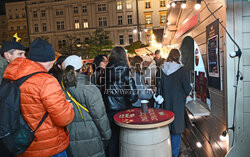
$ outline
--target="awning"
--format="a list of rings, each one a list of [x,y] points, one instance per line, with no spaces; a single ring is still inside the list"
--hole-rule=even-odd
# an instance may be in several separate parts
[[[135,50],[136,54],[140,56],[145,56],[143,55],[150,54],[148,55],[154,54],[157,49],[157,48],[149,46],[149,47],[140,48]]]

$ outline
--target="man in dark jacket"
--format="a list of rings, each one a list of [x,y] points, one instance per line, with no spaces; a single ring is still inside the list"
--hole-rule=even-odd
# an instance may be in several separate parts
[[[155,52],[155,56],[154,59],[157,67],[160,67],[163,63],[163,58],[161,57],[160,50],[156,50]]]
[[[8,64],[9,63],[13,61],[15,59],[19,57],[24,58],[25,58],[25,47],[19,43],[15,41],[15,37],[12,41],[6,42],[3,43],[1,48],[0,51],[0,86],[1,84],[5,70]],[[10,156],[7,151],[4,150],[4,146],[1,145],[1,142],[0,145],[0,154],[4,157],[6,154],[6,156]]]
[[[0,83],[1,84],[3,77],[4,72],[8,64],[9,63],[13,61],[15,59],[19,57],[24,58],[25,58],[25,50],[28,49],[21,44],[17,42],[16,43],[15,37],[12,41],[6,42],[3,43],[1,48],[0,51]]]

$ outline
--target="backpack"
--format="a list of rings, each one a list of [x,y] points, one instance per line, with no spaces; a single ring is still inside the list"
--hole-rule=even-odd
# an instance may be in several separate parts
[[[29,78],[34,75],[38,73],[46,73],[44,72],[37,72],[23,77],[15,81],[14,81],[7,79],[3,79],[3,81],[0,86],[0,139],[1,145],[3,145],[8,152],[12,154],[21,154],[27,150],[27,149],[33,141],[34,139],[34,134],[36,131],[41,125],[46,118],[48,114],[48,112],[45,113],[45,114],[34,131],[31,130],[27,123],[23,118],[20,108],[20,91],[19,87]]]

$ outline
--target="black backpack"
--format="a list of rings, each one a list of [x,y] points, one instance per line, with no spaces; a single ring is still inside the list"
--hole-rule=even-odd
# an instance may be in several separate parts
[[[26,151],[34,139],[34,134],[36,131],[41,125],[46,118],[48,114],[48,112],[45,113],[45,114],[34,131],[32,131],[24,119],[23,119],[20,108],[20,91],[19,87],[29,78],[34,75],[38,73],[46,73],[44,72],[37,72],[23,77],[15,81],[4,79],[3,80],[0,86],[0,142],[3,148],[0,149],[3,149],[11,154],[21,154]]]

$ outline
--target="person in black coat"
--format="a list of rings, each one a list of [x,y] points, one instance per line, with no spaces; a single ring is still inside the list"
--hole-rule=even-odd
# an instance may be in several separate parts
[[[165,101],[164,100],[163,107],[164,109],[172,111],[174,113],[175,117],[174,121],[170,124],[171,141],[172,149],[172,153],[173,157],[177,157],[178,156],[181,144],[181,135],[184,131],[185,126],[186,128],[185,121],[185,110],[186,98],[189,94],[191,90],[191,87],[188,73],[180,62],[180,53],[178,49],[172,49],[170,52],[166,62],[164,64],[161,70],[161,76],[160,85],[158,89],[162,95]]]
[[[138,97],[136,91],[135,81],[134,81],[132,77],[129,76],[130,72],[129,64],[127,55],[124,49],[124,48],[118,46],[112,49],[111,54],[109,58],[109,62],[107,66],[106,65],[105,84],[105,89],[103,94],[104,102],[106,106],[106,108],[107,114],[109,119],[112,132],[112,135],[108,150],[109,157],[119,157],[119,135],[120,131],[118,126],[114,123],[113,116],[117,113],[123,110],[125,110],[131,108],[132,104],[133,103],[137,101]]]
[[[93,64],[92,62],[93,75],[91,77],[91,82],[97,86],[100,90],[101,91],[103,91],[103,87],[105,82],[105,69],[108,63],[108,60],[106,55],[97,55],[94,59]]]

